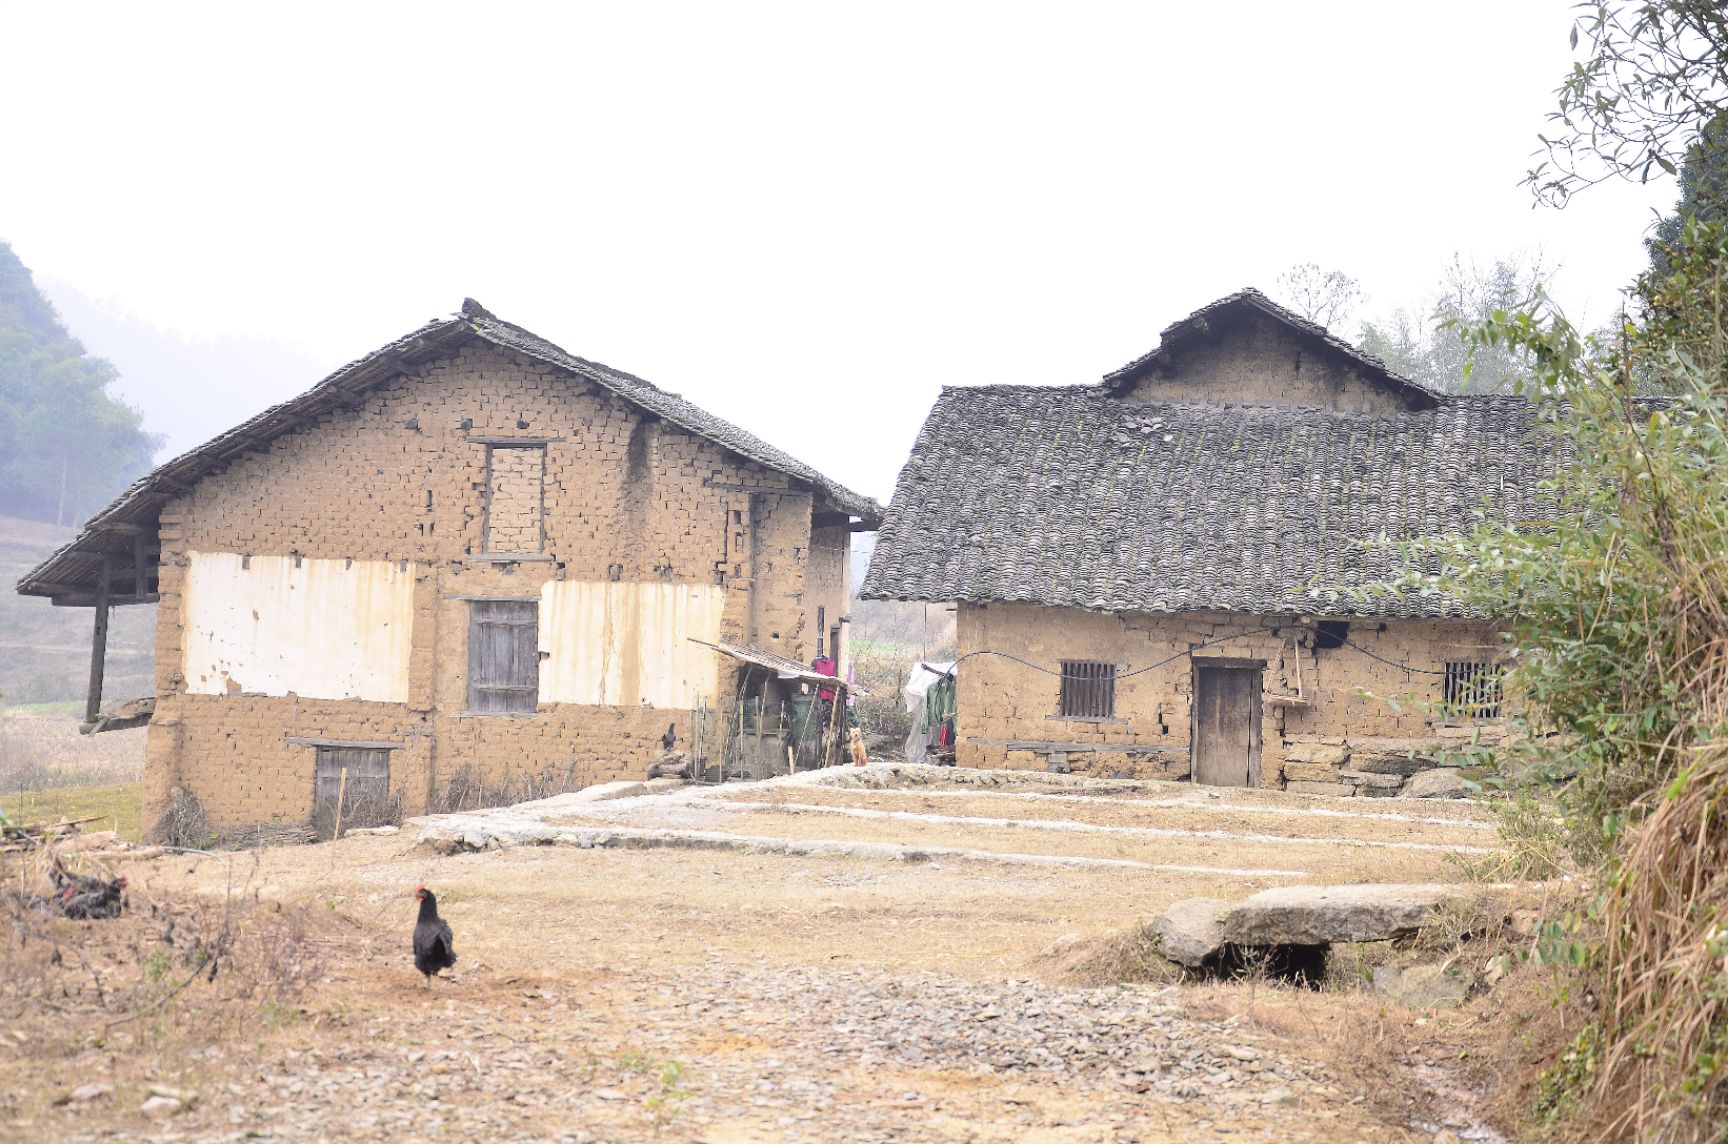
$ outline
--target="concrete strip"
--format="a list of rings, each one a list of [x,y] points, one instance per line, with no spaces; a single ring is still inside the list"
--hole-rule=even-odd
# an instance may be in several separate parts
[[[1042,830],[1167,838],[1197,839],[1333,847],[1346,847],[1448,852],[1491,853],[1491,848],[1448,843],[1428,843],[1337,838],[1314,838],[1171,828],[1110,826],[1061,820],[1020,819],[955,816],[790,802],[770,803],[725,799],[720,804],[734,809],[757,811],[790,811],[833,814],[851,817],[946,825]]]
[[[1075,868],[1115,868],[1240,878],[1308,878],[1304,870],[1214,867],[1140,862],[1134,860],[1051,855],[1000,853],[991,851],[840,840],[804,840],[730,834],[722,832],[587,827],[557,828],[526,821],[500,824],[479,822],[476,816],[441,816],[427,823],[419,837],[421,843],[474,851],[528,845],[564,845],[582,848],[694,849],[805,856],[816,856],[916,862],[943,859],[991,864]]]
[[[1327,807],[1286,807],[1224,802],[1210,797],[1192,796],[1187,798],[1155,799],[1041,792],[964,789],[855,788],[839,785],[813,784],[837,790],[892,796],[929,798],[934,797],[1024,799],[1107,804],[1123,806],[1143,806],[1160,809],[1192,809],[1253,814],[1311,816],[1415,823],[1494,831],[1499,829],[1495,823],[1476,819],[1417,815],[1400,812],[1343,811]],[[727,788],[704,788],[703,797],[728,799]]]

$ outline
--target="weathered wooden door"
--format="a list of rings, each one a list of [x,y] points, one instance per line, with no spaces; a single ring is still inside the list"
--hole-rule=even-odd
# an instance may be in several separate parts
[[[1262,680],[1263,668],[1256,666],[1219,666],[1194,664],[1191,757],[1193,782],[1204,784],[1255,787],[1260,783]]]

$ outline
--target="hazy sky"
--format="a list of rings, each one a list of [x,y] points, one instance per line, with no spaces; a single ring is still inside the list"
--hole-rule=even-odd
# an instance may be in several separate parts
[[[0,234],[35,271],[137,321],[194,338],[273,345],[326,371],[457,307],[464,295],[574,351],[678,391],[882,500],[941,384],[1090,382],[1155,345],[1159,329],[1212,298],[1309,260],[1356,275],[1380,308],[1420,302],[1455,252],[1480,260],[1538,248],[1563,267],[1556,290],[1570,310],[1597,321],[1640,265],[1650,211],[1672,204],[1673,187],[1598,189],[1564,212],[1536,209],[1519,183],[1567,65],[1572,0],[1457,0],[1445,5],[1375,2],[759,4],[62,4],[0,0],[0,105],[10,109],[0,147]],[[263,408],[318,380],[236,360],[223,404]],[[182,447],[199,396],[132,390],[126,392]],[[214,384],[188,369],[185,388]]]

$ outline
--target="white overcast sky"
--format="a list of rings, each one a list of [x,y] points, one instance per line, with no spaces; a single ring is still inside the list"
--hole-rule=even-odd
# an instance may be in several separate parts
[[[1215,297],[1309,260],[1357,276],[1378,308],[1421,302],[1455,253],[1480,260],[1537,249],[1562,266],[1556,293],[1574,314],[1600,321],[1643,261],[1642,234],[1674,188],[1602,187],[1563,212],[1536,209],[1520,185],[1570,55],[1571,0],[1455,0],[1445,5],[1390,2],[900,3],[74,4],[0,1],[0,235],[36,273],[137,319],[197,339],[267,338],[328,370],[457,307],[464,295],[580,354],[638,374],[689,397],[883,501],[941,384],[1087,383],[1154,346],[1160,328]],[[317,381],[239,365],[226,387],[260,409]],[[176,404],[153,390],[125,389],[180,449],[226,426],[163,424]]]

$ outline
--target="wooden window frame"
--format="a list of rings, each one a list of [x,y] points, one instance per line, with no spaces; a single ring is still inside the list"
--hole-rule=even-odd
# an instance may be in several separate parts
[[[538,600],[532,598],[471,600],[469,624],[469,664],[466,715],[515,717],[532,716],[538,712]],[[509,631],[509,639],[517,641],[517,665],[521,670],[518,679],[500,680],[497,676],[510,674],[507,668],[482,662],[487,648],[498,646],[490,632]]]
[[[479,559],[496,561],[513,557],[539,561],[551,559],[544,555],[546,548],[546,512],[545,508],[547,461],[547,440],[510,441],[505,444],[501,438],[486,442],[484,474],[482,549]],[[536,546],[532,552],[522,551],[494,550],[492,543],[493,520],[494,456],[498,450],[538,451],[541,460]]]
[[[1116,683],[1120,666],[1113,662],[1063,660],[1061,665],[1057,718],[1099,722],[1115,720]]]

